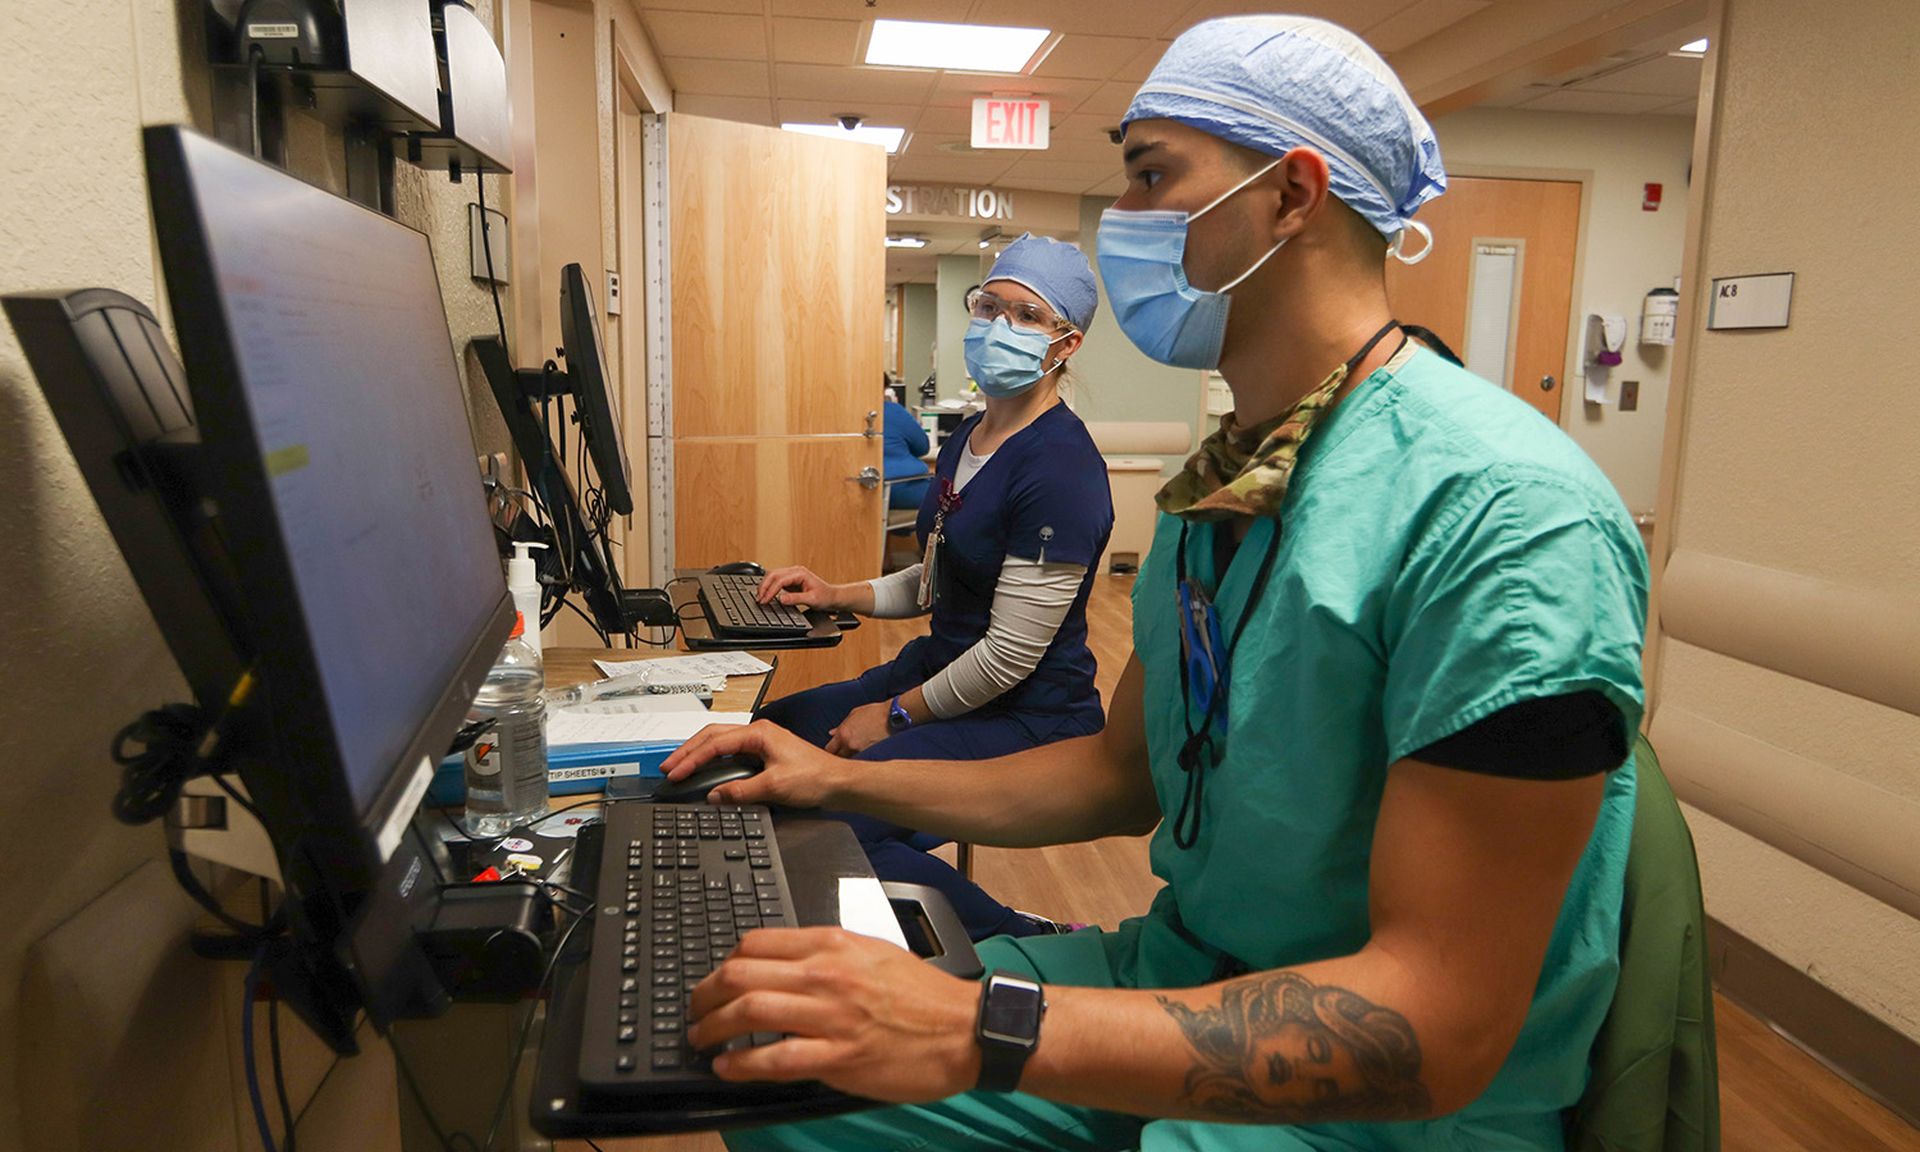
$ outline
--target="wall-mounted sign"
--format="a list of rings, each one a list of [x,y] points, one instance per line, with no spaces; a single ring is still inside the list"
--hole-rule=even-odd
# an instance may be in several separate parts
[[[966,219],[1011,220],[1014,215],[1012,192],[986,188],[910,185],[891,185],[887,187],[886,210],[887,215],[913,215]]]
[[[1767,328],[1782,328],[1788,326],[1794,273],[1781,273],[1717,278],[1713,278],[1707,329],[1712,330]]]
[[[972,103],[971,146],[978,149],[1011,149],[1044,150],[1049,146],[1049,100],[1027,98],[975,98]]]

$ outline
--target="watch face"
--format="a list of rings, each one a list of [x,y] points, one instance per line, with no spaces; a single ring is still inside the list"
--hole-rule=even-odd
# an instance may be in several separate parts
[[[995,979],[986,1000],[980,1031],[984,1038],[1014,1044],[1031,1045],[1037,1038],[1043,994],[1039,987],[1029,983]]]

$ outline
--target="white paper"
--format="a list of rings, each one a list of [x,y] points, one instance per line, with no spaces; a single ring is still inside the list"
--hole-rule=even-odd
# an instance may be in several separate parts
[[[650,694],[597,700],[550,713],[550,717],[564,714],[607,715],[685,712],[707,712],[707,707],[694,694]]]
[[[744,651],[722,651],[643,660],[595,660],[596,665],[608,677],[644,675],[653,683],[677,682],[735,675],[755,675],[771,671],[771,665]]]
[[[842,877],[839,882],[839,916],[841,926],[848,931],[886,941],[904,949],[908,946],[891,904],[878,880],[870,877]]]
[[[710,724],[745,724],[751,721],[751,713],[729,712],[681,711],[597,714],[570,709],[549,715],[547,723],[547,741],[550,747],[574,744],[682,743]]]

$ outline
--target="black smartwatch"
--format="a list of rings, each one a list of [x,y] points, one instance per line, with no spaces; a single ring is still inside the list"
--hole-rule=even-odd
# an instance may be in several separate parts
[[[901,704],[897,695],[891,699],[887,720],[887,726],[890,733],[899,733],[909,728],[913,722],[910,715]]]
[[[1017,1089],[1025,1065],[1038,1043],[1040,1026],[1047,1007],[1040,984],[1023,978],[1003,974],[996,970],[988,975],[982,986],[976,1037],[981,1053],[981,1065],[977,1088],[982,1091],[1011,1092]]]

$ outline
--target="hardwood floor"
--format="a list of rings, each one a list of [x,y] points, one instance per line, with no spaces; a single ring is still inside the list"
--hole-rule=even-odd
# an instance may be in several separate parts
[[[1920,1152],[1920,1133],[1737,1006],[1716,995],[1724,1150],[1735,1152]],[[1030,850],[976,849],[975,879],[1014,906],[1062,919],[1110,926],[1144,909],[1159,885],[1147,865],[1147,838],[1140,837]],[[1089,606],[1089,640],[1099,662],[1099,686],[1108,699],[1131,650],[1131,577],[1101,577]],[[716,1134],[704,1133],[673,1137],[597,1141],[606,1152],[717,1152],[724,1147]],[[881,621],[868,625],[879,629],[882,649],[890,654],[918,633],[918,621]],[[585,1143],[562,1141],[555,1145],[566,1152],[588,1152]]]

